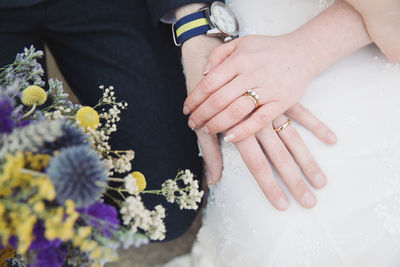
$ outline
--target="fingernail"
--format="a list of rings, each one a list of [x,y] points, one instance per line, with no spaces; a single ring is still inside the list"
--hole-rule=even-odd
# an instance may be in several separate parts
[[[324,175],[322,174],[317,174],[314,178],[314,180],[313,178],[315,186],[320,187],[324,186],[326,180]]]
[[[232,141],[235,137],[235,135],[234,134],[230,134],[230,135],[224,137],[224,141],[227,142],[228,142]]]
[[[277,203],[277,206],[279,210],[285,210],[289,207],[289,203],[288,202],[285,198],[281,198]]]
[[[193,129],[196,127],[196,123],[192,120],[189,120],[188,122],[188,126]]]
[[[310,208],[314,207],[316,203],[316,199],[315,199],[314,195],[309,192],[308,192],[303,196],[303,200],[306,207]]]
[[[184,105],[183,110],[184,115],[188,115],[190,113],[190,109],[186,106],[185,107]]]
[[[329,132],[327,136],[329,142],[331,143],[335,143],[337,142],[337,138],[335,134],[330,132]]]
[[[210,132],[207,126],[204,126],[202,129],[202,131],[208,134],[210,133]]]
[[[203,75],[204,75],[208,74],[209,70],[210,72],[211,64],[209,63],[208,62],[203,73]]]

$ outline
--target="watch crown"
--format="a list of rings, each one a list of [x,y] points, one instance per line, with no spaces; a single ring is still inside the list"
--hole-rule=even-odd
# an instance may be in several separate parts
[[[227,36],[224,38],[224,42],[229,42],[233,40],[234,39],[230,36]]]

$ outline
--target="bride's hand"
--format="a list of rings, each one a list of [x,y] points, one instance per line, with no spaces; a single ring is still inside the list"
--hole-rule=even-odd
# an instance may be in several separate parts
[[[299,47],[298,40],[291,34],[282,36],[272,37],[260,35],[245,36],[216,48],[209,57],[210,71],[201,81],[187,98],[184,105],[184,113],[191,112],[189,119],[189,126],[196,129],[204,126],[205,131],[213,134],[227,131],[226,141],[236,142],[255,133],[296,103],[305,93],[307,85],[316,73],[315,68],[305,50]],[[259,96],[258,100],[260,107],[255,111],[255,104],[249,97],[242,95],[249,89],[254,90]],[[253,112],[249,119],[241,121]]]
[[[278,172],[284,182],[298,203],[305,208],[311,208],[315,206],[317,202],[316,198],[304,180],[297,165],[298,165],[310,184],[315,188],[322,188],[326,183],[326,177],[296,130],[291,124],[277,132],[274,129],[278,128],[286,123],[288,119],[285,115],[281,115],[271,123],[265,127],[254,135],[236,143],[235,144],[244,161],[268,199],[277,210],[286,210],[289,205],[288,199],[278,182],[272,171],[270,164],[271,162]],[[303,125],[322,141],[331,145],[335,144],[337,140],[335,134],[323,123],[300,104],[296,104],[285,113],[292,119]]]
[[[299,101],[311,79],[319,73],[340,59],[358,50],[372,41],[366,30],[360,14],[345,1],[337,0],[328,8],[293,32],[282,36],[271,37],[265,36],[245,36],[223,45],[214,50],[209,59],[210,64],[206,69],[207,74],[190,94],[185,102],[184,113],[192,113],[188,123],[191,128],[198,128],[205,125],[204,130],[213,133],[229,129],[226,133],[226,141],[236,142],[257,132],[294,104]],[[251,99],[242,95],[249,89],[255,90],[259,96],[258,102],[262,105],[252,114],[255,106]],[[242,119],[251,114],[248,119]]]

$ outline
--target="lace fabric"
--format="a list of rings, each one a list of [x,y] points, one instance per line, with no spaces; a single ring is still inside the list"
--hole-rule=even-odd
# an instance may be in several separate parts
[[[345,266],[368,267],[384,266],[389,267],[400,266],[400,127],[396,120],[400,110],[400,66],[389,63],[374,45],[370,45],[336,63],[313,80],[301,102],[334,130],[340,139],[335,147],[327,147],[299,125],[293,124],[300,133],[311,151],[328,177],[328,183],[325,188],[315,191],[319,204],[313,209],[307,211],[298,205],[275,172],[290,201],[289,211],[283,212],[276,211],[265,197],[243,162],[240,155],[232,144],[222,143],[224,169],[221,181],[211,189],[201,229],[191,255],[179,259],[180,265],[176,261],[167,266],[203,267],[282,266],[330,267]],[[242,30],[241,35],[257,33],[271,35],[284,34],[295,29],[330,5],[334,1],[302,0],[231,0],[227,2],[238,15]]]

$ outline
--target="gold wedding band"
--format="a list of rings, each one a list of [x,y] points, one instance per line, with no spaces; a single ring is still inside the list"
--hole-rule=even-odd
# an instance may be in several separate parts
[[[256,110],[260,105],[258,99],[259,99],[259,95],[253,90],[251,90],[251,89],[247,91],[243,94],[248,97],[254,102]]]
[[[274,131],[277,133],[281,131],[287,127],[289,124],[290,126],[291,120],[289,119],[288,118],[287,122],[286,122],[282,125],[280,127],[274,128]]]

